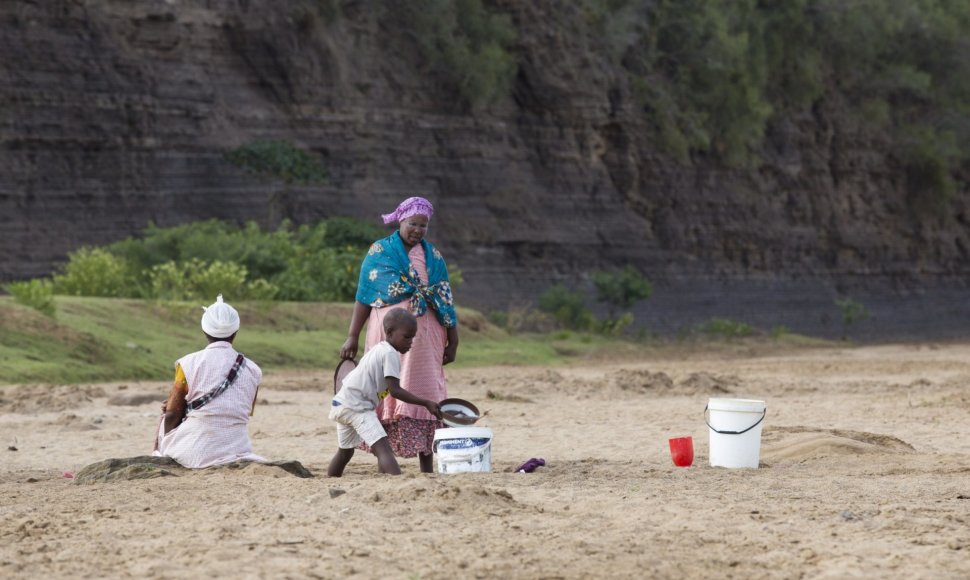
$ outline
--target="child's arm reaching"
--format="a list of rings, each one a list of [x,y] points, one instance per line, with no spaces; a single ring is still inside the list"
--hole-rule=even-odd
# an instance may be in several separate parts
[[[395,398],[406,403],[423,406],[432,414],[439,419],[441,418],[439,403],[418,397],[401,387],[399,379],[395,377],[385,377],[388,393]]]

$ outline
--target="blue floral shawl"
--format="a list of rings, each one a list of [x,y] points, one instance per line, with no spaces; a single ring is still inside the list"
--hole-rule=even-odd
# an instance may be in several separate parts
[[[429,307],[434,311],[440,324],[447,328],[457,326],[458,321],[454,306],[446,263],[440,252],[425,240],[420,241],[425,253],[429,284],[422,284],[411,262],[399,233],[395,231],[390,236],[372,243],[362,264],[355,301],[376,308],[398,303],[409,297],[411,312],[418,316],[426,314]]]

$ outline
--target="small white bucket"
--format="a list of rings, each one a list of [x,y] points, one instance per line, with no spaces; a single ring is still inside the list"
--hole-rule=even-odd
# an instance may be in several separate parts
[[[450,427],[435,430],[433,445],[437,460],[437,473],[486,472],[491,472],[491,452],[492,432],[489,428],[477,427]]]
[[[757,468],[759,464],[761,437],[766,408],[765,402],[760,400],[711,398],[705,410],[705,414],[710,413],[709,421],[705,416],[709,430],[709,461],[711,466],[734,468]]]

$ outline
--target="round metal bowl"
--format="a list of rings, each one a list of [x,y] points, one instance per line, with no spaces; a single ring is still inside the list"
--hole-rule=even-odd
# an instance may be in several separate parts
[[[451,427],[460,427],[472,425],[482,416],[479,410],[473,403],[462,399],[454,398],[449,398],[440,401],[440,407],[442,415],[442,421],[447,425]]]

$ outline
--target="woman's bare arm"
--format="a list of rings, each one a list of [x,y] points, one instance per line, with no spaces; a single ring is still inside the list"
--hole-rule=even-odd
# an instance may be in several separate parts
[[[350,327],[348,333],[348,337],[341,347],[340,354],[340,359],[352,359],[356,358],[359,346],[359,337],[362,329],[370,314],[371,307],[359,302],[355,302]]]
[[[447,328],[447,340],[448,342],[444,350],[442,365],[446,365],[455,361],[459,341],[458,336],[458,330],[456,326]]]
[[[188,387],[180,368],[176,373],[176,379],[173,385],[169,396],[164,406],[164,432],[166,434],[179,425],[186,414]]]

